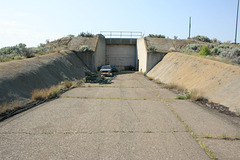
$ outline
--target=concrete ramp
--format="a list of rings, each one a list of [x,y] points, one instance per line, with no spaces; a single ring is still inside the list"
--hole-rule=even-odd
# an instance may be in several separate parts
[[[215,61],[213,61],[183,54],[181,53],[173,52],[167,54],[162,61],[157,64],[147,75],[155,80],[158,80],[164,83],[173,83],[184,87],[190,90],[195,89],[202,92],[203,96],[216,103],[219,103],[228,107],[232,111],[240,113],[240,82],[239,84],[240,76],[240,69],[238,66],[234,66]]]

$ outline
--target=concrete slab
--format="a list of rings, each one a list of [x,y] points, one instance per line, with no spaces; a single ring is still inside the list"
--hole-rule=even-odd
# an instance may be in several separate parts
[[[232,117],[212,111],[212,110],[205,108],[191,102],[187,101],[168,99],[168,103],[179,115],[197,135],[202,136],[222,136],[223,134],[231,136],[236,136],[240,137],[240,118],[236,117]]]
[[[224,131],[231,136],[239,133],[238,120],[225,117],[187,101],[180,101],[172,99],[176,94],[164,89],[159,88],[159,86],[148,80],[141,74],[132,73],[132,74],[119,75],[114,82],[120,85],[124,83],[130,86],[134,83],[129,81],[136,81],[142,87],[138,88],[108,87],[93,87],[77,88],[67,92],[60,98],[46,103],[8,119],[0,123],[0,159],[209,159],[209,157],[183,125],[162,100],[163,99],[168,103],[194,132],[198,136],[202,136],[208,133],[215,135],[219,135]],[[218,153],[223,152],[231,158],[230,153],[236,149],[227,151],[220,150],[223,144],[217,144],[215,148],[215,142],[202,140],[218,158],[223,156]],[[238,146],[238,144],[233,143],[233,148]],[[237,157],[240,154],[236,153],[233,158]],[[80,96],[93,97],[89,99]]]
[[[70,97],[89,98],[93,98],[91,97],[97,98],[116,99],[127,99],[146,100],[157,100],[157,98],[152,92],[147,90],[143,88],[125,88],[107,87],[97,87],[99,88],[93,87],[88,87],[84,88],[77,88],[63,94],[62,97]]]
[[[92,134],[79,133],[75,134],[38,134],[34,135],[18,134],[9,134],[1,135],[1,151],[0,149],[1,159],[52,159],[118,159],[122,160],[127,159],[141,159],[139,160],[152,159],[209,159],[209,157],[202,151],[200,147],[191,137],[188,133],[102,133]],[[8,145],[12,143],[12,146]]]
[[[48,103],[31,111],[26,112],[23,116],[19,117],[15,120],[13,120],[9,123],[5,122],[1,124],[0,133],[9,133],[9,132],[30,134],[68,132],[84,132],[88,133],[95,132],[130,132],[143,133],[147,131],[156,132],[156,133],[177,131],[185,132],[186,130],[177,119],[162,103],[157,101],[133,100],[117,100],[95,99],[87,100],[89,99],[66,98],[62,98]]]
[[[201,140],[210,150],[216,154],[219,159],[236,160],[240,159],[240,152],[239,154],[240,146],[240,142],[239,140],[233,141],[226,140],[208,139],[203,138]]]

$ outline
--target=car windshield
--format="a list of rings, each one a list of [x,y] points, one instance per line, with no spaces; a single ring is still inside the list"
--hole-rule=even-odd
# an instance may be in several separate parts
[[[111,69],[111,66],[107,65],[108,66],[102,66],[101,70],[102,69]]]

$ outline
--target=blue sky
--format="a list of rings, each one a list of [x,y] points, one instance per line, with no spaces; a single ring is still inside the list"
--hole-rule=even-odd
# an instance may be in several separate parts
[[[119,0],[32,0],[0,0],[0,47],[15,45],[19,43],[25,43],[29,47],[36,46],[41,43],[45,43],[46,39],[54,40],[72,34],[77,35],[81,32],[89,32],[97,34],[101,31],[139,31],[147,35],[151,33],[156,34],[162,34],[170,38],[176,36],[180,39],[186,39],[188,36],[188,24],[189,16],[192,16],[192,36],[200,35],[204,35],[210,38],[216,38],[222,41],[234,41],[235,27],[237,4],[237,0]],[[239,35],[238,42],[240,42],[240,34]]]

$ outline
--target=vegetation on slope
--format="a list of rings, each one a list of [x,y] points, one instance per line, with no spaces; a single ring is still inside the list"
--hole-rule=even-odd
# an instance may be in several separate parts
[[[33,102],[35,101],[39,101],[51,99],[58,97],[64,92],[68,90],[69,89],[79,87],[82,85],[83,81],[84,80],[77,80],[73,81],[65,81],[60,83],[60,84],[53,86],[49,88],[41,89],[36,89],[32,91],[31,101]],[[12,111],[16,109],[21,108],[21,102],[17,100],[7,103],[0,104],[0,117],[3,115],[7,114]]]
[[[220,61],[225,63],[236,64],[240,65],[240,46],[226,43],[207,43],[205,44],[190,44],[186,45],[184,52],[185,53],[192,55],[208,56],[207,57],[207,58]]]
[[[50,40],[46,40],[46,43],[40,43],[38,47],[33,47],[29,48],[23,43],[19,43],[18,45],[0,48],[0,62],[5,62],[15,60],[20,60],[22,59],[35,57],[37,56],[51,53],[56,52],[60,53],[65,52],[68,50],[68,43],[76,36],[72,35],[69,35],[67,36],[51,42],[48,41]],[[96,35],[86,32],[82,32],[77,36],[80,37],[93,37]],[[88,47],[89,48],[85,47],[82,49],[89,51],[87,52],[92,52],[92,49]]]

